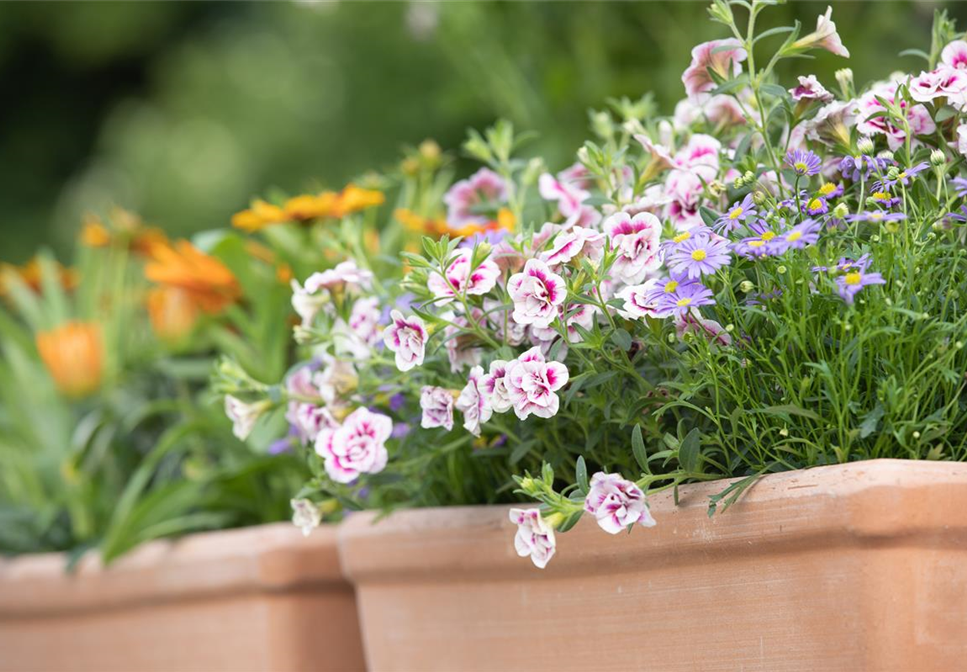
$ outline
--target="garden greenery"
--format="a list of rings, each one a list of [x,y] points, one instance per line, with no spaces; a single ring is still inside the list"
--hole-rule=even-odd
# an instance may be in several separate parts
[[[610,110],[591,113],[594,138],[578,150],[577,163],[554,175],[537,159],[520,158],[525,140],[506,122],[470,136],[463,149],[485,165],[470,177],[446,187],[446,173],[424,167],[439,154],[427,145],[406,164],[394,226],[373,237],[372,210],[339,209],[339,202],[367,203],[366,193],[321,194],[276,203],[257,201],[235,224],[274,243],[301,234],[329,251],[330,265],[293,281],[294,333],[307,358],[277,384],[231,359],[222,360],[214,382],[240,439],[279,408],[291,427],[283,446],[304,454],[314,475],[294,501],[296,522],[309,531],[328,510],[538,500],[540,508],[511,509],[517,552],[543,567],[555,552],[555,535],[590,513],[607,533],[655,523],[647,508],[646,494],[689,482],[739,477],[712,499],[710,508],[730,503],[764,473],[882,457],[962,461],[967,455],[965,237],[967,181],[959,177],[967,150],[967,45],[943,13],[938,14],[923,72],[894,74],[858,89],[849,70],[838,71],[835,87],[810,75],[780,84],[773,69],[785,58],[848,57],[828,9],[807,33],[799,25],[756,32],[757,19],[770,0],[716,0],[709,12],[728,37],[696,46],[682,78],[686,95],[670,118],[655,117],[649,99],[610,101]],[[419,250],[407,245],[412,231],[426,232]]]

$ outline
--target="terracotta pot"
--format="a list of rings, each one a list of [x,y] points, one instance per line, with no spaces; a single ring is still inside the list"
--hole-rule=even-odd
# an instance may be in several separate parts
[[[142,547],[105,570],[93,556],[84,559],[75,574],[66,574],[63,554],[26,556],[0,563],[0,670],[12,672],[44,671],[205,672],[284,672],[304,670],[351,671],[364,669],[353,591],[339,571],[334,529],[322,527],[306,538],[289,523],[247,529],[199,534],[176,541],[153,542]]]
[[[340,550],[344,571],[356,585],[368,665],[373,672],[533,670],[788,671],[945,671],[964,669],[967,654],[967,465],[883,460],[772,475],[762,479],[732,508],[709,519],[707,497],[724,489],[724,481],[680,488],[680,506],[667,491],[649,499],[658,526],[612,537],[587,517],[569,533],[558,535],[558,552],[544,571],[515,555],[512,541],[514,530],[504,506],[399,512],[373,525],[371,516],[353,516],[340,529]]]

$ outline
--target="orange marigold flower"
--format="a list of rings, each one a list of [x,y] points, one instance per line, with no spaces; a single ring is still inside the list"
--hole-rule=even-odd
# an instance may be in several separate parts
[[[9,273],[17,275],[34,293],[40,293],[42,284],[40,263],[35,256],[22,266],[4,263],[0,263],[0,296],[5,296],[10,292],[4,277]],[[75,269],[68,268],[55,261],[54,266],[58,273],[61,286],[66,290],[71,291],[77,286],[79,279]]]
[[[489,231],[496,231],[502,229],[512,232],[516,229],[516,219],[512,211],[507,208],[500,208],[497,214],[497,219],[490,221],[485,224],[469,224],[465,226],[450,230],[454,235],[464,237],[472,236],[478,233]]]
[[[156,246],[168,244],[167,236],[159,228],[145,226],[139,216],[121,208],[113,208],[110,219],[111,227],[106,226],[98,216],[89,213],[85,218],[78,240],[82,245],[93,248],[103,248],[114,244],[125,245],[133,252],[142,256],[151,257]]]
[[[177,287],[165,287],[152,288],[147,297],[147,308],[149,317],[153,330],[162,340],[173,343],[181,341],[193,330],[199,315],[199,308],[193,300],[189,292]]]
[[[104,357],[104,350],[100,325],[92,322],[70,321],[51,330],[37,333],[35,339],[36,345],[41,358],[59,391],[68,396],[75,397],[86,396],[99,388],[103,379]]]
[[[382,205],[385,201],[385,196],[381,191],[365,189],[349,184],[342,191],[339,195],[333,211],[333,216],[338,218],[367,208]]]
[[[289,199],[284,206],[284,210],[289,220],[300,221],[306,221],[333,216],[338,204],[339,195],[334,192],[328,191],[315,195],[302,195]]]
[[[271,225],[281,223],[287,220],[286,214],[282,208],[259,199],[255,199],[251,204],[250,208],[235,214],[231,220],[232,226],[249,232],[254,232]]]
[[[202,252],[183,239],[173,245],[160,246],[154,251],[152,261],[145,266],[145,276],[151,281],[167,287],[179,288],[186,292],[197,307],[208,313],[217,313],[240,298],[241,290],[238,282],[233,273],[219,260]]]

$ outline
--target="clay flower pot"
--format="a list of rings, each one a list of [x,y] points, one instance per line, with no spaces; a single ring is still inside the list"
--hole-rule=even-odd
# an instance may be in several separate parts
[[[63,554],[27,556],[0,562],[0,669],[4,672],[55,671],[196,672],[290,672],[302,670],[350,672],[364,669],[353,591],[339,571],[334,529],[323,526],[307,537],[289,523],[195,535],[174,542],[166,541],[149,543],[105,570],[92,555],[83,560],[75,574],[66,574]]]
[[[733,508],[709,518],[707,496],[723,490],[724,482],[681,487],[678,507],[669,491],[649,498],[657,526],[611,537],[587,517],[572,531],[558,536],[558,552],[544,571],[515,555],[514,530],[505,507],[419,510],[397,513],[373,525],[372,516],[352,516],[340,530],[340,550],[344,571],[356,585],[368,665],[373,672],[530,670],[791,671],[946,671],[963,668],[967,648],[967,464],[884,460],[771,475],[762,479]]]

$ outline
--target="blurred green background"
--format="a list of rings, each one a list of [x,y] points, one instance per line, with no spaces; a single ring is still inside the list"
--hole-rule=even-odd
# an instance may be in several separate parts
[[[680,77],[695,43],[726,35],[707,19],[705,2],[391,2],[135,2],[91,3],[0,3],[0,216],[0,259],[21,263],[42,243],[63,254],[71,246],[82,213],[118,204],[141,212],[147,220],[177,235],[226,225],[231,213],[244,207],[251,196],[274,186],[290,191],[341,184],[357,174],[394,163],[401,146],[433,137],[445,147],[456,147],[468,126],[483,127],[501,115],[541,134],[536,148],[553,165],[564,166],[586,135],[587,107],[603,107],[606,97],[654,92],[663,112],[670,113],[683,92]],[[933,10],[943,6],[967,28],[967,6],[958,2],[834,2],[834,19],[852,58],[848,61],[823,53],[816,61],[796,61],[787,75],[814,72],[831,89],[835,68],[851,66],[858,82],[886,76],[892,69],[921,70],[922,61],[897,56],[904,48],[928,48]],[[763,16],[763,28],[801,20],[807,33],[828,3],[798,2],[770,10]]]

